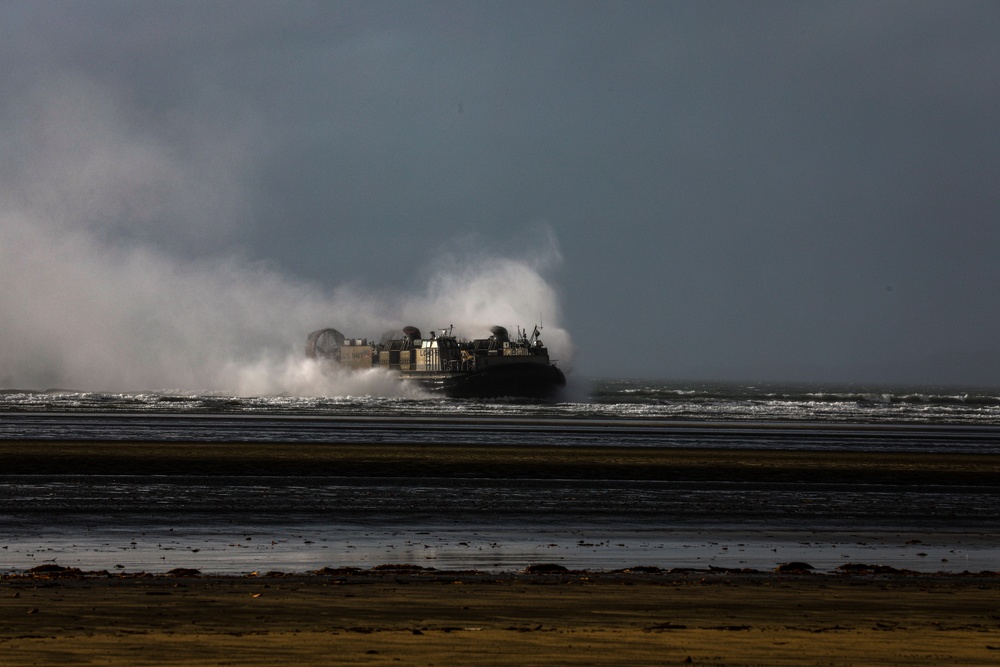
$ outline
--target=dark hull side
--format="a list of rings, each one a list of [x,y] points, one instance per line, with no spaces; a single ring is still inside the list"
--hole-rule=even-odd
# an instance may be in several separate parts
[[[452,398],[494,398],[509,397],[539,399],[552,399],[566,384],[565,375],[555,366],[536,363],[500,365],[474,372],[430,373],[412,372],[402,374],[404,380],[417,382],[430,391],[438,392]]]

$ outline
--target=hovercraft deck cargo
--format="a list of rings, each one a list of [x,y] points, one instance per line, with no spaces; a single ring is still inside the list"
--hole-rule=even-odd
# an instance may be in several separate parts
[[[397,373],[402,381],[415,382],[427,389],[451,397],[472,398],[519,397],[528,398],[552,398],[565,384],[565,375],[550,361],[547,349],[542,343],[537,325],[530,336],[521,330],[513,341],[504,327],[494,325],[489,338],[463,341],[454,336],[452,326],[440,335],[432,331],[429,338],[423,338],[418,328],[407,326],[402,331],[402,335],[386,334],[378,344],[365,339],[348,339],[335,329],[322,329],[309,334],[306,345],[306,356],[315,360],[352,369],[382,368]]]

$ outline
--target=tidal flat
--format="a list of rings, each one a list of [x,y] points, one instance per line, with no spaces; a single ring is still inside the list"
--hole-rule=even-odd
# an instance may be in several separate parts
[[[1000,543],[994,530],[1000,494],[1000,458],[984,453],[762,450],[758,449],[285,443],[0,440],[4,469],[0,474],[0,647],[8,664],[82,663],[100,658],[108,664],[327,664],[334,655],[340,664],[835,664],[994,664],[1000,649]]]

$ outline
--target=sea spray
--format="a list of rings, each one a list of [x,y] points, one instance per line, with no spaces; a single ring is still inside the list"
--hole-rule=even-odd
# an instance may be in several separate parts
[[[30,246],[47,250],[21,256],[15,250],[25,244],[6,242],[25,230],[28,223],[4,225],[0,235],[0,275],[12,288],[0,297],[3,310],[0,386],[39,389],[51,387],[106,391],[141,391],[175,387],[247,394],[338,392],[366,389],[379,395],[399,395],[398,383],[383,379],[320,375],[303,363],[305,336],[317,327],[334,326],[356,337],[368,337],[412,323],[429,328],[454,324],[459,335],[484,336],[492,324],[531,326],[536,305],[556,313],[554,291],[534,269],[515,259],[495,258],[484,271],[484,279],[467,282],[437,273],[427,294],[417,288],[389,299],[350,288],[325,292],[317,286],[291,279],[264,265],[242,260],[235,256],[195,259],[172,256],[156,248],[104,246],[84,231],[59,236],[42,223],[29,230]],[[551,321],[542,331],[555,359],[567,360],[571,348],[568,334]],[[523,289],[501,289],[506,275],[515,275]],[[450,283],[451,289],[441,290],[441,282]]]
[[[567,365],[572,348],[567,332],[560,328],[557,292],[543,276],[552,266],[554,242],[542,242],[532,235],[528,248],[498,256],[495,247],[483,247],[473,256],[443,251],[428,270],[409,266],[408,274],[420,277],[397,289],[358,287],[387,272],[373,260],[370,276],[358,275],[356,283],[334,286],[311,283],[245,253],[239,235],[252,225],[249,165],[258,159],[252,116],[232,123],[210,118],[182,128],[131,123],[127,104],[96,83],[69,77],[40,83],[19,101],[15,120],[0,129],[0,145],[18,147],[17,156],[2,172],[5,195],[0,209],[0,365],[0,388],[48,389],[53,387],[98,392],[188,391],[257,395],[281,394],[336,395],[360,392],[397,397],[400,384],[380,374],[322,375],[302,361],[306,334],[331,325],[352,336],[371,338],[411,323],[429,330],[454,324],[458,335],[480,338],[495,324],[530,327],[544,318],[543,336],[554,357]],[[545,267],[537,259],[546,254],[550,261]]]

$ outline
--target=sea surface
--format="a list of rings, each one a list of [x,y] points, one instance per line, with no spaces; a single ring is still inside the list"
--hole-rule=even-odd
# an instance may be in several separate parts
[[[690,383],[632,380],[596,380],[571,386],[566,395],[553,402],[450,400],[429,395],[415,398],[367,396],[234,396],[219,392],[159,391],[100,393],[53,389],[39,392],[0,388],[0,412],[30,412],[254,415],[383,416],[486,416],[490,417],[521,416],[576,419],[632,419],[825,422],[1000,425],[1000,388],[967,390],[938,387],[892,387],[755,384],[751,385]]]
[[[1000,570],[1000,482],[976,486],[790,482],[764,485],[740,478],[691,481],[467,479],[440,477],[344,478],[326,473],[309,476],[5,474],[0,466],[0,573],[50,562],[87,569],[164,571],[173,567],[195,567],[207,572],[292,571],[404,561],[433,567],[515,570],[540,561],[600,569],[635,566],[765,568],[802,559],[825,571],[853,561],[932,571]],[[613,380],[593,382],[554,402],[452,400],[438,397],[294,396],[239,397],[215,392],[150,391],[123,393],[0,390],[0,440],[127,441],[137,448],[145,441],[325,443],[531,445],[951,453],[1000,455],[1000,391],[921,388],[734,385]]]
[[[960,391],[955,389],[686,384],[625,380],[593,381],[554,402],[455,400],[428,395],[424,397],[337,396],[322,397],[272,396],[241,397],[224,394],[170,391],[117,393],[0,390],[0,439],[82,439],[325,442],[356,441],[361,437],[378,442],[453,442],[488,444],[683,446],[880,450],[914,450],[1000,452],[1000,391]]]

